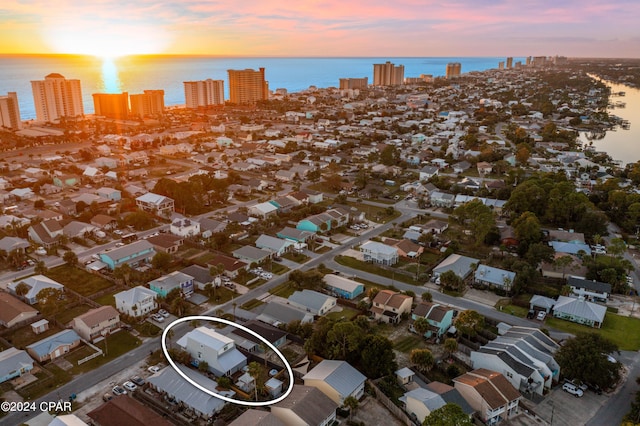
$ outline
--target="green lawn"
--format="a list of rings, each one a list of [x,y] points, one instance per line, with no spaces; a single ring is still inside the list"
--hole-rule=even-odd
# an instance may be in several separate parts
[[[270,294],[276,295],[285,298],[287,298],[293,294],[296,290],[289,280],[277,286],[270,290],[269,291]]]
[[[105,306],[110,305],[114,307],[115,309],[115,300],[114,295],[118,292],[113,292],[115,293],[109,293],[92,300],[101,305]]]
[[[25,326],[20,328],[16,330],[10,335],[5,337],[12,345],[20,349],[22,349],[26,346],[36,342],[59,332],[62,330],[51,323],[49,325],[50,328],[46,331],[40,334],[33,333],[30,325]]]
[[[216,253],[207,252],[198,257],[194,259],[194,263],[195,263],[204,267],[207,267],[207,264],[211,261],[216,257]]]
[[[240,306],[242,309],[250,311],[261,305],[265,304],[266,303],[257,299],[252,299]]]
[[[414,349],[421,347],[426,347],[426,345],[421,337],[415,336],[407,336],[394,343],[394,349],[404,353],[410,353]]]
[[[301,253],[293,252],[287,252],[289,253],[285,253],[282,257],[294,262],[301,263],[302,263],[306,262],[309,258],[309,257]]]
[[[358,260],[354,258],[346,256],[336,256],[335,261],[341,265],[360,270],[405,283],[420,286],[424,283],[415,281],[414,276],[409,276],[402,273],[386,269],[373,264]]]
[[[58,267],[50,269],[45,275],[50,278],[79,293],[84,296],[89,296],[114,285],[111,282],[95,274],[92,274],[79,268],[66,265],[62,265]]]
[[[140,333],[143,337],[155,337],[160,335],[162,329],[151,323],[147,321],[142,322],[144,323],[133,325],[133,328]]]
[[[86,373],[112,360],[129,351],[139,345],[141,341],[124,330],[120,331],[107,337],[107,339],[100,342],[95,345],[101,348],[105,354],[105,356],[99,356],[79,366],[77,364],[77,358],[74,363],[74,367],[69,371],[75,374]],[[75,354],[70,354],[67,358],[70,362],[71,361],[68,357],[73,357]]]
[[[640,319],[622,316],[608,312],[606,312],[602,328],[598,329],[548,316],[545,322],[548,327],[575,334],[580,332],[587,333],[591,332],[599,334],[611,340],[618,346],[620,350],[636,351],[640,349]]]
[[[226,287],[221,286],[221,287],[216,288],[216,293],[215,297],[210,297],[208,302],[219,304],[225,303],[233,299],[237,294],[236,292]],[[197,292],[202,294],[207,295],[199,291]]]
[[[341,306],[342,311],[337,312],[333,312],[326,314],[326,317],[333,320],[339,320],[344,319],[349,321],[356,317],[361,312],[345,306]]]
[[[61,323],[66,325],[70,322],[76,317],[85,313],[90,310],[91,310],[91,306],[83,304],[69,309],[65,309],[65,310],[56,314],[55,318]]]
[[[45,370],[35,374],[38,380],[16,391],[26,400],[34,400],[52,391],[56,388],[66,383],[71,380],[71,376],[72,375],[53,364],[48,364],[42,368]],[[65,400],[69,395],[62,396]]]

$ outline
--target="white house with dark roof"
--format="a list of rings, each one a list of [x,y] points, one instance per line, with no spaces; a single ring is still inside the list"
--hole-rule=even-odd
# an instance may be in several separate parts
[[[606,303],[608,300],[611,293],[611,284],[600,282],[593,280],[593,281],[573,276],[568,277],[567,284],[570,288],[572,294],[578,297],[582,297],[592,302],[599,302]]]
[[[52,220],[47,220],[31,225],[28,229],[28,235],[30,239],[46,248],[50,248],[60,243],[60,238],[63,234],[63,228],[57,220],[50,219]]]
[[[176,235],[182,237],[186,237],[195,236],[200,234],[200,223],[191,219],[183,218],[179,218],[172,221],[170,225],[170,230],[171,234]]]
[[[339,406],[343,405],[345,399],[351,396],[359,400],[363,397],[366,378],[365,376],[345,361],[335,360],[324,360],[302,377],[305,386],[312,386],[317,388],[321,391]]]
[[[453,379],[455,387],[475,411],[484,423],[493,425],[513,417],[519,412],[519,402],[522,398],[520,392],[501,374],[497,372],[484,369],[476,369]]]
[[[40,291],[44,289],[51,288],[64,291],[64,286],[61,284],[43,275],[36,275],[10,282],[7,287],[12,294],[16,294],[16,289],[19,284],[23,283],[30,289],[23,297],[31,305],[37,303],[37,296]]]
[[[177,341],[177,345],[190,354],[192,358],[192,364],[197,367],[200,362],[206,361],[208,365],[208,369],[217,376],[230,376],[247,365],[247,359],[235,346],[235,342],[231,339],[207,327],[201,326],[189,332]]]
[[[158,294],[155,292],[143,286],[137,286],[132,288],[115,294],[114,296],[117,310],[122,313],[131,316],[136,317],[148,314],[156,310],[158,307],[156,300]]]
[[[314,315],[323,315],[336,306],[337,300],[336,298],[311,290],[305,289],[301,291],[295,291],[288,299],[287,303],[300,309],[311,313]]]

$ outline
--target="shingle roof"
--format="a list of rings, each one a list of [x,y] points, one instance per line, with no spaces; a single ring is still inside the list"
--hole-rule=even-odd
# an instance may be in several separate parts
[[[117,396],[106,403],[99,406],[86,415],[102,426],[119,426],[123,425],[132,426],[145,426],[149,425],[160,426],[170,426],[172,424],[154,411],[139,402],[134,398],[129,397],[125,395]]]
[[[152,249],[153,251],[153,247],[151,243],[145,240],[140,240],[124,246],[105,252],[100,253],[106,256],[115,261],[117,261],[123,258],[142,252]]]
[[[87,326],[91,328],[101,323],[102,322],[118,316],[119,314],[117,310],[111,306],[102,306],[102,307],[91,310],[75,318],[76,321],[80,321],[84,322]]]
[[[334,274],[326,274],[323,278],[327,286],[344,290],[349,292],[353,292],[358,288],[364,286],[360,283]]]
[[[508,403],[521,397],[521,395],[501,373],[485,369],[476,369],[454,379],[454,382],[458,382],[466,384],[475,388],[481,396],[488,404],[492,409],[496,409]]]
[[[32,316],[38,313],[36,309],[14,297],[4,292],[0,292],[0,322],[6,324],[14,320],[15,318],[24,313],[28,313]]]
[[[50,354],[58,347],[65,344],[71,344],[80,340],[80,336],[72,329],[67,329],[27,346],[26,349],[29,349],[33,351],[40,357]]]
[[[301,291],[296,291],[287,299],[290,301],[307,307],[315,310],[319,310],[329,299],[336,299],[332,297],[312,290],[305,289]]]
[[[572,287],[579,288],[583,288],[594,291],[602,293],[611,293],[611,284],[601,282],[588,280],[571,276],[569,276],[567,284]]]
[[[285,424],[272,413],[255,409],[249,409],[228,425],[231,426],[285,426]]]
[[[338,407],[332,400],[316,388],[307,386],[295,385],[292,391],[287,398],[273,405],[273,407],[289,409],[302,419],[307,425],[315,425],[320,424],[333,414]]]
[[[120,299],[127,305],[131,306],[136,304],[142,300],[148,297],[156,298],[157,293],[145,287],[137,286],[127,290],[118,293],[114,295],[115,299]]]

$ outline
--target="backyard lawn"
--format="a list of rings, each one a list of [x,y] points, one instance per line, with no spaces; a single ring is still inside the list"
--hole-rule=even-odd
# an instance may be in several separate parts
[[[92,274],[86,271],[76,267],[72,267],[65,264],[47,271],[46,276],[58,282],[68,288],[84,296],[89,296],[114,285],[109,281],[96,274]]]
[[[115,293],[109,293],[101,296],[93,300],[97,303],[104,306],[110,305],[114,307],[115,308],[116,307],[115,302],[115,300],[114,295],[118,292],[113,292]]]
[[[38,380],[16,391],[25,399],[33,401],[43,395],[52,391],[56,388],[66,383],[71,380],[71,375],[54,364],[50,363],[43,367],[43,370],[35,374]]]
[[[410,353],[413,349],[420,348],[426,348],[427,346],[423,338],[416,336],[406,336],[394,343],[394,349],[404,353]]]
[[[108,362],[133,349],[140,344],[140,340],[124,330],[122,330],[114,334],[110,335],[104,340],[94,345],[103,350],[105,356],[99,356],[81,365],[77,366],[77,359],[87,356],[86,352],[82,357],[73,353],[64,358],[71,362],[75,365],[70,371],[74,374],[84,373],[92,370]]]
[[[21,349],[31,344],[57,333],[63,330],[50,323],[49,325],[49,329],[42,333],[38,334],[33,333],[30,324],[15,330],[12,334],[5,338],[14,346]]]
[[[356,316],[361,314],[361,312],[357,310],[344,306],[337,305],[337,307],[342,308],[342,310],[328,313],[326,317],[333,320],[341,320],[343,319],[349,321],[356,317]]]
[[[63,310],[63,311],[56,314],[55,319],[61,323],[66,325],[70,322],[76,317],[85,313],[91,309],[91,306],[85,304],[81,304],[72,308]]]
[[[602,328],[598,329],[556,318],[548,317],[545,322],[548,327],[574,334],[579,333],[597,333],[611,340],[618,346],[620,350],[636,351],[640,349],[640,319],[623,316],[607,312],[603,323]]]

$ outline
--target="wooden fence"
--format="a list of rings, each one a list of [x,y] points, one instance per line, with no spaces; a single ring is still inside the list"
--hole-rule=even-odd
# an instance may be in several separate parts
[[[411,419],[403,410],[392,402],[377,386],[373,381],[367,380],[372,389],[374,393],[377,400],[384,406],[401,422],[407,426],[413,426],[418,424]]]

